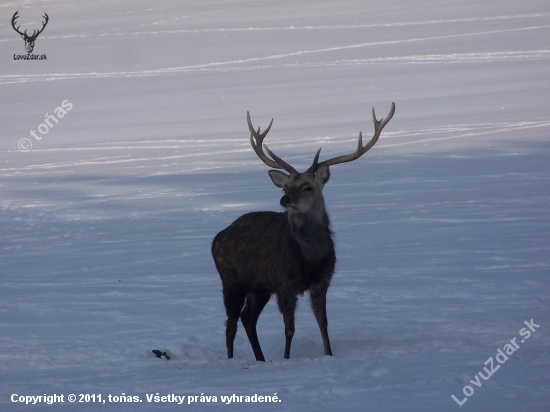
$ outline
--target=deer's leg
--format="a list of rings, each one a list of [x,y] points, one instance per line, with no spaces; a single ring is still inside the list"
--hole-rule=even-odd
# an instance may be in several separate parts
[[[286,339],[284,355],[284,359],[289,359],[292,340],[294,335],[295,329],[295,312],[297,300],[297,296],[292,293],[279,293],[278,296],[278,302],[279,308],[283,316],[284,321],[285,325],[285,335]]]
[[[332,352],[328,334],[328,323],[326,309],[326,296],[328,288],[328,284],[320,283],[312,286],[309,290],[312,309],[320,329],[324,347],[324,352],[326,356],[332,356]]]
[[[241,314],[241,320],[250,342],[257,361],[266,362],[260,346],[257,334],[256,327],[257,322],[260,315],[265,306],[271,297],[271,293],[248,293],[246,300],[246,304]]]
[[[236,335],[238,320],[245,301],[245,293],[237,288],[224,287],[223,289],[224,303],[228,317],[226,325],[226,344],[228,356],[228,359],[234,358],[233,357],[234,340]]]

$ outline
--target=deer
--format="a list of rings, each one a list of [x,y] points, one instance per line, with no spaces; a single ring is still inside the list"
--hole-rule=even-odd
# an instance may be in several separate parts
[[[32,53],[34,48],[35,42],[37,38],[45,28],[49,20],[49,16],[45,12],[43,16],[45,20],[41,29],[37,30],[33,30],[33,34],[31,36],[27,35],[27,29],[22,33],[19,29],[20,26],[15,27],[16,21],[18,17],[18,10],[13,15],[11,23],[13,28],[17,33],[21,35],[21,36],[25,42],[25,46],[28,53]]]
[[[266,362],[255,330],[259,317],[272,295],[276,294],[279,309],[283,316],[286,340],[283,357],[289,360],[292,340],[295,332],[295,312],[299,295],[309,292],[311,307],[321,333],[325,356],[333,356],[329,338],[326,306],[327,294],[335,268],[336,257],[331,226],[322,193],[323,188],[330,178],[329,166],[356,160],[373,147],[378,140],[383,129],[394,115],[395,107],[394,102],[386,119],[377,120],[373,107],[372,114],[375,132],[370,141],[363,147],[362,132],[359,133],[358,146],[355,152],[319,162],[320,148],[316,154],[312,164],[304,173],[300,173],[292,166],[273,153],[263,142],[273,123],[273,118],[265,131],[254,130],[249,111],[247,115],[251,146],[259,158],[270,168],[285,170],[269,170],[268,174],[275,186],[283,189],[284,194],[279,201],[285,212],[261,211],[244,214],[215,236],[212,243],[212,255],[222,283],[223,297],[227,317],[226,326],[226,344],[228,360],[233,357],[239,317],[243,325],[257,361]]]

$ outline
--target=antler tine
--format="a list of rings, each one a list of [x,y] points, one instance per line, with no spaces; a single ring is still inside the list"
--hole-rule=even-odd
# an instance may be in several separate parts
[[[321,150],[321,148],[320,147],[315,156],[312,164],[306,172],[307,173],[311,174],[315,174],[317,171],[319,165],[318,162],[319,157]]]
[[[247,120],[249,129],[251,133],[250,140],[252,147],[258,156],[264,163],[270,167],[278,169],[283,169],[292,174],[297,173],[295,169],[290,165],[277,156],[265,145],[265,148],[268,153],[274,160],[270,159],[263,151],[263,140],[269,131],[273,122],[273,118],[265,131],[261,135],[259,127],[257,133],[254,129],[249,112],[247,110]]]
[[[331,159],[326,160],[318,164],[318,167],[325,165],[329,166],[341,163],[349,162],[355,160],[360,157],[373,147],[379,138],[382,131],[386,124],[390,121],[394,114],[395,110],[395,103],[392,103],[390,111],[387,117],[378,121],[376,118],[374,107],[372,110],[373,120],[375,129],[375,133],[369,142],[363,147],[362,140],[362,133],[360,132],[358,141],[358,145],[357,150],[353,153],[346,155],[339,156]]]

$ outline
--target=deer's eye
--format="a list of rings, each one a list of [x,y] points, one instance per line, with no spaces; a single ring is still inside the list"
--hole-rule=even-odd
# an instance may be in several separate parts
[[[303,191],[307,193],[311,193],[313,190],[314,189],[310,186],[308,186],[304,188]]]

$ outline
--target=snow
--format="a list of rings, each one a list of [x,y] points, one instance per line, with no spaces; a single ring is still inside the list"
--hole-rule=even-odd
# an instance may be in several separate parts
[[[0,244],[0,407],[1,411],[54,410],[105,411],[195,410],[406,411],[540,411],[550,409],[550,258],[550,98],[550,5],[540,1],[341,1],[128,1],[52,1],[8,1],[0,5],[1,35]],[[248,109],[256,127],[274,124],[266,140],[270,148],[301,171],[309,166],[317,149],[322,146],[321,159],[354,151],[359,130],[367,137],[372,133],[371,107],[379,118],[386,116],[393,100],[397,111],[372,150],[354,163],[334,166],[324,194],[334,230],[338,261],[328,298],[329,332],[335,357],[324,357],[320,333],[305,296],[300,299],[290,360],[283,360],[284,332],[282,317],[272,299],[259,319],[258,332],[267,363],[256,363],[242,326],[238,330],[234,359],[227,361],[221,284],[209,251],[212,238],[241,214],[257,210],[279,210],[280,191],[268,179],[267,168],[251,150],[246,120]],[[22,29],[39,27],[44,11],[51,17],[32,53],[48,55],[44,61],[13,60],[13,54],[24,54],[24,43],[9,24],[17,9]],[[74,106],[39,140],[29,135],[66,100]],[[155,403],[147,395],[216,395],[218,402]],[[11,396],[65,395],[63,406],[11,402]],[[221,403],[221,396],[278,396],[278,403]],[[68,403],[68,394],[101,394],[107,403]],[[501,365],[495,356],[515,337],[519,348]],[[474,383],[491,356],[500,367],[490,378]],[[107,395],[139,396],[141,404],[108,402]],[[168,361],[155,358],[152,349],[170,350],[177,358]],[[522,344],[520,333],[532,319],[538,326]],[[33,144],[29,152],[18,150],[18,142],[25,137]]]

